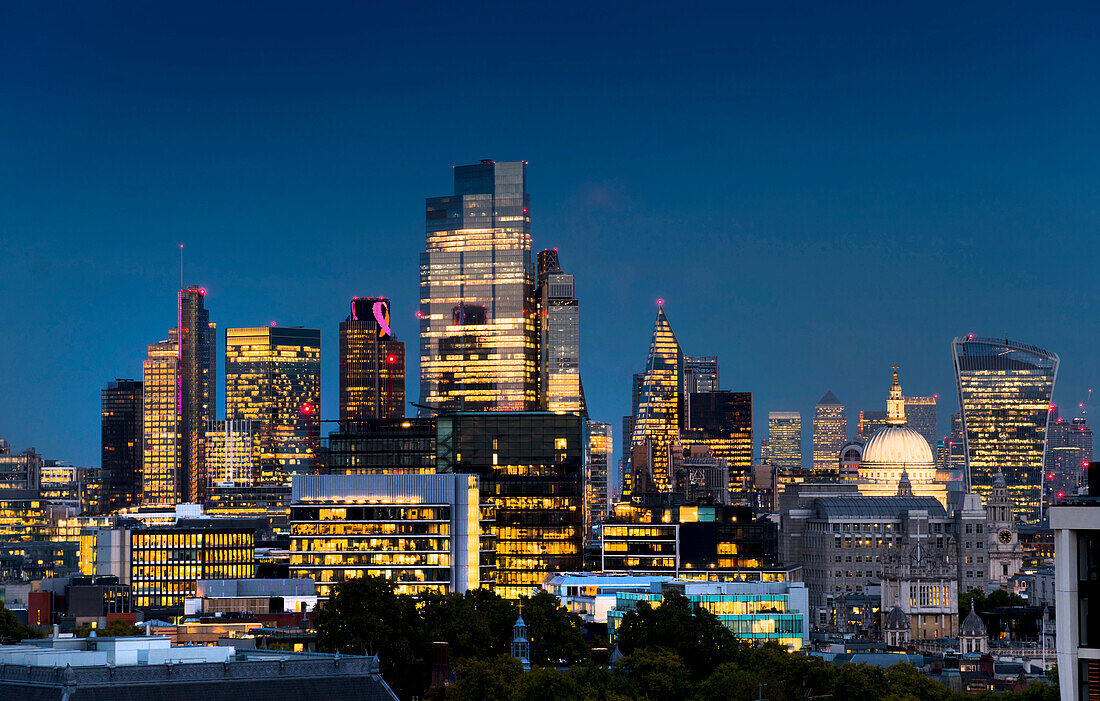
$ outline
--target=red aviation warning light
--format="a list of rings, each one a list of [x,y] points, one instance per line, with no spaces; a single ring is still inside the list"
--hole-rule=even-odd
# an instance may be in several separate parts
[[[388,364],[392,364],[396,363],[397,359],[395,355],[391,354],[387,356],[387,362]]]
[[[311,403],[307,402],[301,406],[300,411],[302,414],[308,416],[312,414],[315,410],[314,406]]]

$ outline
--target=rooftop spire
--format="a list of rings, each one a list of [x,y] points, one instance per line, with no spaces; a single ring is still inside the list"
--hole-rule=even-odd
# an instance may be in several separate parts
[[[898,375],[899,366],[896,363],[892,366],[893,370],[893,382],[889,394],[889,398],[887,402],[887,423],[893,425],[902,425],[906,424],[904,400],[899,382]]]

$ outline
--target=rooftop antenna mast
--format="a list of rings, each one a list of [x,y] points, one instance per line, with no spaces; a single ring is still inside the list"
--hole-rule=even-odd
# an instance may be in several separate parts
[[[183,254],[184,244],[179,244],[180,260],[180,284],[179,289],[183,290],[183,282],[184,278],[183,271]]]

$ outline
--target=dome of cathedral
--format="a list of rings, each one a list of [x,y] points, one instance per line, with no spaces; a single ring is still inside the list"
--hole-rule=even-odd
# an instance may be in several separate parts
[[[863,464],[873,464],[877,466],[896,466],[900,467],[913,466],[925,467],[934,465],[933,455],[927,440],[918,432],[903,425],[887,425],[875,432],[867,442],[863,449],[862,460]]]

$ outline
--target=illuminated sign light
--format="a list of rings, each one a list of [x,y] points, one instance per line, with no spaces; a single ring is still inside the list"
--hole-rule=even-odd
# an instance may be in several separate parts
[[[390,324],[390,315],[388,302],[384,301],[376,301],[373,305],[373,314],[376,321],[379,325],[379,337],[386,337],[392,335]]]

